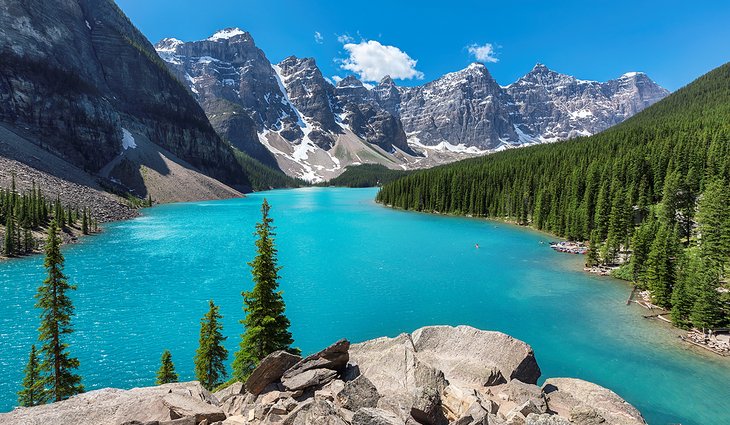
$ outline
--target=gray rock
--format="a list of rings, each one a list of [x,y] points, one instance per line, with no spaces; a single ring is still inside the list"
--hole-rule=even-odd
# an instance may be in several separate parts
[[[245,387],[247,391],[255,395],[260,393],[270,384],[281,379],[284,372],[299,361],[301,357],[294,355],[282,350],[270,354],[263,359],[252,373],[245,383]]]
[[[571,421],[567,419],[560,416],[547,414],[538,414],[532,413],[527,416],[525,422],[526,425],[571,425]]]
[[[283,425],[348,425],[340,415],[338,411],[332,403],[326,400],[315,400],[311,399],[308,402],[291,412],[283,421]]]
[[[292,391],[302,390],[313,387],[319,387],[331,381],[336,377],[337,373],[336,371],[327,369],[311,369],[291,376],[282,378],[282,384],[287,390]]]
[[[416,396],[415,400],[410,410],[410,416],[422,425],[446,425],[448,422],[441,409],[441,401],[439,389],[432,387],[426,388],[422,388]]]
[[[484,331],[467,326],[452,327],[448,326],[431,326],[416,330],[412,335],[414,349],[418,354],[418,358],[443,372],[449,381],[467,386],[472,385],[482,386],[495,383],[494,367],[498,368],[504,378],[517,379],[526,383],[536,383],[541,373],[532,349],[529,345],[500,332]]]
[[[513,380],[508,383],[497,387],[493,387],[492,391],[495,393],[505,395],[507,400],[515,404],[519,413],[524,408],[527,412],[544,413],[549,410],[542,389],[536,385],[524,383],[518,380]],[[522,415],[527,417],[527,414]]]
[[[237,381],[225,388],[212,394],[220,401],[218,402],[223,402],[227,398],[233,395],[241,394],[245,392],[244,387],[242,382]]]
[[[352,425],[405,425],[405,422],[391,412],[377,408],[360,408],[353,414]]]
[[[349,351],[350,343],[346,339],[342,339],[321,351],[306,357],[290,368],[283,374],[283,379],[290,378],[300,373],[314,369],[328,369],[340,372],[344,372],[349,360]]]
[[[190,395],[178,392],[171,392],[163,397],[162,402],[169,410],[171,419],[176,419],[188,417],[194,417],[197,424],[205,419],[209,422],[221,421],[226,419],[226,415],[218,406],[206,402],[198,398],[190,397]]]
[[[611,390],[583,380],[570,378],[551,378],[546,380],[543,386],[549,408],[562,416],[569,417],[574,421],[581,421],[586,424],[599,422],[603,419],[606,425],[642,425],[646,423],[639,411]]]
[[[28,408],[19,408],[5,414],[0,414],[0,423],[17,424],[35,424],[76,425],[82,423],[101,425],[118,425],[122,423],[134,421],[143,423],[150,422],[164,422],[184,416],[188,408],[200,409],[215,416],[222,411],[216,406],[217,400],[197,382],[186,382],[128,390],[104,389],[87,392],[56,403]]]
[[[337,395],[337,399],[341,406],[347,409],[354,411],[363,407],[376,407],[380,396],[376,388],[367,377],[361,375],[351,381],[347,381],[344,385],[344,387]]]

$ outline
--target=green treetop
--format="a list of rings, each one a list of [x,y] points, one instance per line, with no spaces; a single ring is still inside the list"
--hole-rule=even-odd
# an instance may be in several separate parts
[[[46,403],[48,394],[46,393],[44,384],[45,382],[41,374],[41,369],[36,346],[32,345],[28,362],[24,371],[25,375],[22,384],[23,388],[18,393],[18,401],[20,406],[29,407]]]
[[[178,380],[178,375],[176,374],[174,365],[172,361],[172,357],[170,351],[166,349],[163,353],[161,357],[161,365],[156,374],[156,385],[160,385],[177,382]]]
[[[238,350],[235,354],[233,366],[235,379],[244,380],[263,357],[277,350],[285,350],[298,354],[299,350],[291,347],[293,340],[289,329],[290,323],[285,314],[285,306],[282,296],[282,292],[278,290],[279,268],[277,264],[277,251],[274,244],[273,220],[269,215],[270,207],[265,198],[262,205],[262,221],[257,223],[255,235],[259,237],[256,242],[257,254],[253,261],[248,263],[251,268],[254,286],[252,291],[242,293],[244,300],[244,309],[247,317],[240,322],[246,327]]]
[[[195,364],[195,373],[197,378],[206,389],[211,390],[224,381],[227,374],[224,362],[228,357],[228,353],[222,344],[227,338],[223,336],[221,332],[223,327],[219,320],[223,318],[219,311],[219,307],[211,300],[209,303],[209,311],[205,314],[201,320],[199,347],[196,352],[194,360]]]

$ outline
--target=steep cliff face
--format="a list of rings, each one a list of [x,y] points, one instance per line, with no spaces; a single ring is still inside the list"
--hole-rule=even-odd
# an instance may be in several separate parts
[[[435,81],[419,87],[401,88],[400,118],[406,131],[416,142],[432,146],[445,142],[451,145],[473,146],[482,149],[493,149],[502,144],[519,140],[514,128],[514,109],[510,98],[491,76],[483,64],[475,63],[463,70],[448,74]]]
[[[580,80],[574,77],[556,72],[538,63],[530,72],[516,82],[504,88],[516,105],[520,114],[519,124],[523,132],[541,141],[553,141],[594,134],[620,122],[667,96],[669,92],[659,86],[642,73],[628,73],[616,79],[603,83],[595,81]]]
[[[4,59],[0,65],[0,121],[35,133],[45,147],[73,164],[93,173],[99,172],[113,160],[125,152],[125,135],[141,137],[166,150],[197,170],[231,184],[246,186],[246,180],[234,158],[230,147],[221,140],[210,125],[202,109],[173,75],[155,52],[152,46],[111,0],[8,0],[0,3],[0,50]]]

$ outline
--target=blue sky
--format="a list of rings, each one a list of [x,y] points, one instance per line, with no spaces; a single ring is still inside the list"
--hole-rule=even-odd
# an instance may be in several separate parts
[[[327,77],[355,74],[375,79],[387,70],[403,76],[397,83],[404,85],[422,84],[446,73],[464,68],[479,55],[500,84],[509,84],[540,62],[555,70],[581,78],[604,81],[630,71],[643,71],[666,88],[675,90],[715,67],[730,60],[730,2],[726,1],[548,1],[480,1],[452,0],[448,2],[350,1],[214,0],[117,0],[118,4],[143,33],[154,43],[165,37],[175,37],[186,41],[206,38],[220,28],[238,27],[250,32],[258,45],[274,64],[287,56],[314,57]]]

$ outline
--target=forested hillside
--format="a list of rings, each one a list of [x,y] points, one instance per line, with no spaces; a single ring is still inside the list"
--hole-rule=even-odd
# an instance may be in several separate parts
[[[348,166],[344,172],[339,176],[326,182],[325,185],[330,186],[357,187],[373,187],[380,186],[401,177],[408,175],[412,171],[390,169],[380,164],[360,164],[362,165]]]
[[[376,197],[379,202],[403,209],[511,219],[574,240],[592,240],[588,261],[614,265],[630,254],[631,259],[622,269],[624,274],[652,292],[652,300],[660,306],[672,310],[673,319],[677,325],[711,329],[728,323],[727,291],[724,287],[724,273],[730,252],[730,64],[725,64],[623,123],[595,136],[553,144],[508,151],[422,171],[385,185]]]

